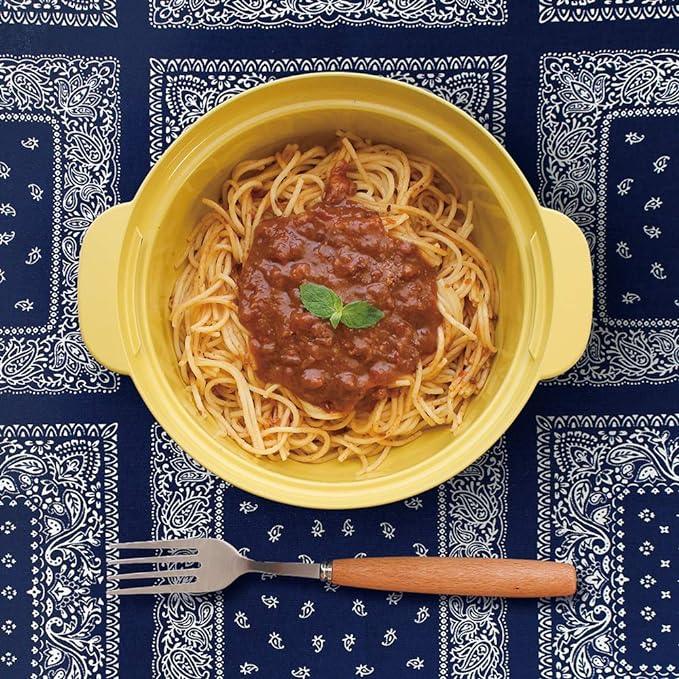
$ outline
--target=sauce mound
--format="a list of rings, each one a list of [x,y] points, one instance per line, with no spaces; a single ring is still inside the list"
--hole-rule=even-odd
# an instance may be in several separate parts
[[[257,374],[263,381],[281,384],[303,399],[328,411],[346,411],[357,406],[367,406],[386,395],[386,387],[400,376],[416,371],[417,363],[436,349],[437,328],[443,320],[437,308],[436,271],[423,260],[416,247],[387,235],[379,215],[346,200],[356,189],[346,175],[346,166],[338,164],[329,177],[323,201],[301,214],[269,219],[257,227],[252,247],[239,275],[239,319],[250,334],[250,349],[255,361]],[[371,328],[351,329],[341,324],[334,330],[329,323],[305,310],[300,299],[299,286],[306,281],[325,285],[338,294],[345,304],[365,299],[384,312],[384,318]]]

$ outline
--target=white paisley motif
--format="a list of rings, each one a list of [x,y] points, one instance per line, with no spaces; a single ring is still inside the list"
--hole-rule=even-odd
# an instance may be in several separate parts
[[[317,634],[312,637],[311,642],[312,647],[315,653],[319,653],[322,652],[325,644],[325,639],[323,635]]]
[[[625,135],[625,142],[629,144],[630,146],[642,142],[645,138],[645,134],[640,134],[634,131],[631,131]]]
[[[273,543],[278,542],[284,530],[284,526],[280,524],[273,525],[268,531],[268,537],[269,541]]]
[[[357,616],[362,617],[366,617],[368,614],[363,601],[359,599],[355,599],[352,604],[352,612],[356,614]]]
[[[386,600],[389,606],[397,606],[403,598],[403,592],[391,592],[386,595]]]
[[[666,275],[664,267],[661,263],[655,262],[651,265],[650,271],[651,275],[653,275],[656,279],[661,280],[665,280],[667,277],[667,273]]]
[[[679,7],[674,0],[549,0],[539,0],[539,19],[540,23],[560,21],[571,22],[586,22],[590,21],[648,19],[674,18],[679,17]]]
[[[50,56],[0,56],[0,121],[31,121],[50,124],[54,135],[54,209],[52,266],[50,284],[51,303],[47,324],[41,328],[0,327],[0,392],[18,393],[109,392],[118,388],[118,377],[98,364],[85,349],[79,330],[77,314],[77,274],[80,245],[85,231],[96,216],[117,202],[118,164],[120,121],[118,101],[118,62],[111,58]]]
[[[271,647],[277,650],[285,650],[285,645],[279,633],[274,631],[269,634],[268,643]]]
[[[29,183],[27,189],[28,187],[32,200],[39,202],[43,198],[44,190],[40,186],[34,183]]]
[[[116,0],[42,0],[38,2],[31,0],[0,0],[0,23],[36,25],[43,24],[77,27],[96,26],[117,27],[116,10]]]
[[[310,617],[315,611],[315,604],[311,601],[306,601],[302,606],[298,615],[299,619],[306,619]]]
[[[425,88],[466,110],[500,140],[504,141],[506,100],[506,55],[495,56],[435,58],[367,58],[363,57],[259,60],[151,59],[150,108],[150,123],[151,163],[156,162],[164,150],[186,127],[212,108],[238,94],[257,85],[288,75],[321,71],[356,71],[383,75]]]
[[[261,0],[247,2],[240,0],[150,0],[150,23],[157,28],[196,28],[200,29],[261,28],[322,26],[327,27],[339,25],[366,25],[392,27],[437,27],[505,24],[507,20],[507,0]]]
[[[656,159],[653,163],[653,171],[657,174],[663,173],[667,168],[671,159],[670,155],[662,155]]]
[[[24,299],[18,300],[14,303],[14,308],[19,310],[23,312],[28,312],[34,309],[34,305],[33,301],[28,298]]]
[[[632,256],[628,243],[623,241],[621,241],[616,244],[616,253],[624,259],[630,259]]]
[[[439,518],[438,533],[439,557],[504,557],[507,514],[507,467],[504,437],[482,457],[456,476],[440,486],[438,492]],[[440,677],[455,679],[509,679],[507,640],[506,600],[493,598],[448,596],[441,598],[439,608],[440,641],[441,645]]]
[[[396,534],[396,529],[391,523],[387,522],[381,522],[380,525],[384,538],[390,540],[394,538]]]
[[[424,606],[419,607],[414,621],[417,624],[421,624],[425,622],[430,617],[429,608]]]
[[[663,201],[658,195],[653,197],[649,198],[646,202],[643,207],[644,211],[655,210],[659,209],[663,205]]]
[[[404,505],[408,508],[417,511],[423,507],[423,503],[421,499],[417,496],[404,500]]]
[[[342,638],[342,644],[344,648],[347,652],[351,652],[356,642],[356,638],[355,635],[347,633]]]
[[[274,609],[278,607],[279,601],[278,597],[271,595],[261,595],[261,600],[267,609]]]
[[[106,562],[115,555],[107,545],[118,541],[117,470],[117,424],[62,424],[57,425],[0,425],[0,509],[20,503],[33,514],[31,538],[32,561],[35,567],[28,592],[31,601],[34,636],[31,653],[32,677],[65,677],[81,679],[97,676],[112,679],[118,675],[119,635],[119,608],[117,599],[105,599],[103,580],[118,568]],[[10,601],[17,596],[17,590],[6,585],[0,593]],[[29,638],[31,631],[22,630],[22,635]]]
[[[398,637],[395,629],[390,628],[385,631],[383,636],[383,640],[381,642],[381,646],[387,647],[393,645],[396,641]]]
[[[239,507],[239,511],[245,514],[255,512],[258,508],[258,504],[250,501],[241,502]]]
[[[236,611],[234,618],[234,623],[242,629],[249,629],[251,625],[250,624],[247,615],[242,611]]]
[[[623,502],[630,493],[668,496],[655,501],[665,504],[679,491],[679,418],[675,415],[537,417],[538,489],[538,558],[572,562],[577,567],[580,584],[576,597],[539,601],[539,638],[538,651],[540,676],[546,679],[561,675],[573,679],[587,679],[593,676],[622,676],[642,679],[650,676],[645,665],[634,666],[627,658],[629,636],[624,630],[626,626],[625,591],[629,579],[625,574],[634,555],[625,556]],[[657,665],[652,677],[677,677],[678,667]],[[657,581],[647,573],[639,584],[648,589]],[[641,521],[652,516],[652,512],[647,509],[640,514]],[[641,553],[650,552],[652,547],[642,545]]]
[[[539,162],[540,194],[543,204],[567,214],[579,224],[589,243],[596,273],[596,311],[590,341],[585,353],[573,369],[548,383],[611,385],[676,381],[679,377],[679,336],[677,319],[610,319],[606,310],[606,184],[608,137],[611,121],[617,117],[667,115],[677,115],[679,100],[679,51],[636,52],[600,52],[547,54],[541,60],[539,126]]]
[[[626,178],[617,184],[618,194],[622,196],[628,194],[633,184],[634,180],[633,178]]]

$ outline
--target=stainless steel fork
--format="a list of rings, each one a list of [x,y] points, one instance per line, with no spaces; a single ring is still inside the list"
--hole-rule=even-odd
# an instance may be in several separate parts
[[[483,558],[416,557],[390,557],[337,559],[333,561],[313,564],[303,563],[262,562],[244,558],[229,542],[208,538],[126,542],[113,545],[116,549],[155,550],[174,550],[171,554],[118,559],[108,562],[119,566],[136,565],[167,565],[167,568],[112,574],[109,580],[163,580],[162,584],[109,589],[107,595],[184,593],[201,594],[225,589],[244,573],[262,573],[315,579],[333,584],[381,590],[438,594],[513,597],[544,597],[573,595],[576,588],[576,571],[571,564],[528,560]]]

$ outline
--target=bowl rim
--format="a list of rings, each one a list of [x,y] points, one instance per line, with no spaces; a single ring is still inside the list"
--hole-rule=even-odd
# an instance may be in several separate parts
[[[123,342],[129,362],[131,376],[145,403],[156,419],[185,451],[199,463],[231,484],[261,497],[294,506],[322,509],[354,509],[385,504],[403,499],[430,489],[454,476],[479,458],[500,438],[516,418],[537,385],[539,360],[535,359],[535,371],[521,381],[521,385],[502,400],[503,414],[490,426],[476,435],[477,449],[451,454],[460,437],[453,437],[424,461],[385,476],[362,477],[349,481],[325,482],[288,476],[265,467],[262,462],[242,451],[235,442],[227,440],[221,445],[215,445],[215,437],[199,424],[197,415],[191,416],[179,402],[171,408],[160,395],[159,385],[151,386],[163,374],[155,353],[135,348],[128,332],[123,332]],[[289,82],[327,79],[380,81],[397,90],[404,88],[460,117],[500,154],[535,214],[535,225],[542,224],[537,197],[519,168],[504,147],[476,120],[457,106],[421,88],[378,75],[348,72],[319,72],[290,76],[265,83],[235,96],[204,114],[187,128],[167,147],[140,186],[134,199],[130,224],[135,221],[135,214],[143,203],[145,191],[167,170],[168,165],[177,155],[193,159],[194,167],[198,165],[198,145],[191,145],[194,138],[228,107],[266,89],[286,86]],[[138,308],[142,310],[142,321],[148,318],[145,306],[128,295],[119,295],[118,310],[122,328],[129,328],[132,321],[140,322]],[[130,272],[134,262],[125,254],[131,249],[124,245],[119,272],[119,285]],[[490,186],[504,210],[512,206],[497,186]],[[418,128],[435,128],[430,122],[418,121]],[[392,110],[401,117],[403,113],[396,99]],[[234,136],[250,125],[235,125]],[[552,274],[546,257],[543,274]],[[174,393],[168,387],[163,394],[170,397]],[[531,266],[531,258],[525,257],[524,264]],[[133,229],[128,228],[125,239],[129,238]],[[476,169],[484,176],[482,168],[475,164]],[[541,333],[546,340],[548,327]],[[521,338],[526,334],[526,328],[521,329]],[[227,132],[218,135],[222,140]]]

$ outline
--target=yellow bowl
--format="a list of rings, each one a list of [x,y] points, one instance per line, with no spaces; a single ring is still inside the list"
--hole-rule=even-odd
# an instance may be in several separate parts
[[[88,231],[81,250],[79,285],[80,322],[84,339],[96,359],[116,372],[130,375],[154,416],[183,449],[211,471],[244,490],[281,502],[315,508],[356,508],[394,501],[426,490],[455,475],[479,457],[505,432],[530,396],[538,380],[559,374],[571,367],[586,347],[592,315],[592,275],[588,248],[580,229],[564,215],[540,207],[520,170],[489,133],[461,110],[418,88],[379,77],[346,73],[325,73],[286,78],[250,90],[215,108],[190,127],[169,147],[147,177],[132,202],[116,206],[97,218]],[[333,462],[316,465],[255,459],[229,440],[217,437],[213,422],[199,418],[180,377],[170,340],[168,299],[187,234],[204,210],[199,200],[204,196],[218,197],[220,185],[234,164],[246,158],[261,157],[289,142],[327,142],[339,127],[434,160],[452,175],[475,205],[475,239],[497,268],[501,297],[497,338],[499,349],[486,387],[468,409],[463,426],[454,437],[446,428],[432,430],[403,448],[395,449],[375,474],[357,478],[358,462]]]

